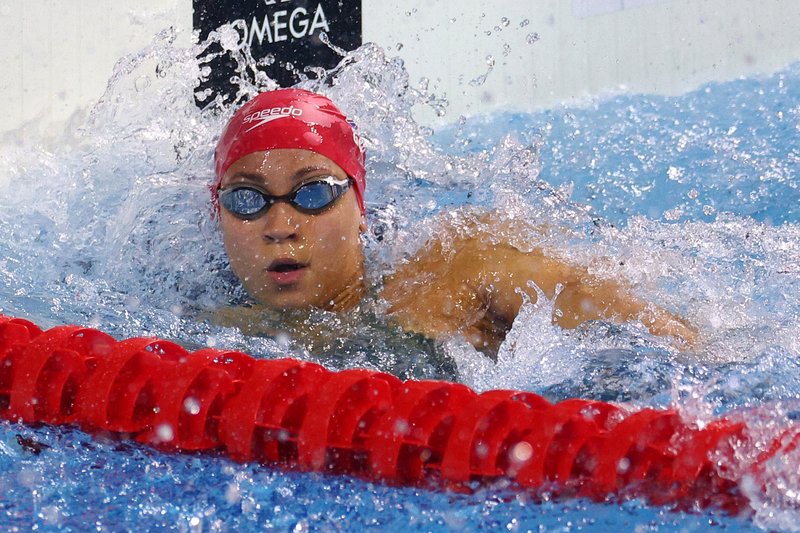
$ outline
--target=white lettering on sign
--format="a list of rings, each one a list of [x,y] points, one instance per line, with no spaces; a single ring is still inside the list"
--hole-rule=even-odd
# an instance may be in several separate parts
[[[280,19],[285,17],[288,13],[285,9],[274,13],[273,14],[273,23],[272,21],[274,42],[286,41],[288,38],[285,33],[281,33],[281,30],[287,29],[287,23],[283,22],[280,22]]]
[[[315,33],[321,31],[330,32],[330,27],[322,5],[318,4],[311,17],[304,7],[297,7],[290,12],[285,9],[265,14],[260,22],[258,17],[253,17],[252,22],[248,29],[245,25],[246,33],[243,39],[251,48],[256,40],[258,45],[293,40],[298,40],[311,36]],[[265,5],[274,5],[279,2],[284,3],[290,0],[265,0]]]
[[[313,34],[317,29],[321,29],[325,31],[325,32],[329,32],[330,30],[321,4],[319,4],[316,9],[310,30],[310,34]]]
[[[306,35],[308,27],[307,11],[301,7],[294,10],[289,20],[289,28],[292,35],[295,39],[299,39]],[[301,16],[296,24],[295,22],[297,16]]]

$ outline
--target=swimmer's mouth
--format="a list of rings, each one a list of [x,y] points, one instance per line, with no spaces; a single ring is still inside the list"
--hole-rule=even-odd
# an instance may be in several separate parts
[[[288,259],[277,259],[270,264],[267,268],[267,272],[286,273],[297,271],[307,267],[309,265],[302,263],[298,262],[294,260]]]
[[[277,259],[270,264],[267,268],[267,275],[279,288],[284,289],[294,287],[304,275],[307,270],[308,264],[301,263],[292,259],[285,258],[283,259]]]

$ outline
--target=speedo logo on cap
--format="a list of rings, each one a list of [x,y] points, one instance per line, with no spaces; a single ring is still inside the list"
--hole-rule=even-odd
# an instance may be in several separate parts
[[[245,124],[255,123],[244,132],[248,132],[267,123],[271,122],[278,119],[285,118],[293,116],[298,117],[303,114],[303,110],[290,105],[286,107],[276,107],[255,112],[244,117],[243,122]]]

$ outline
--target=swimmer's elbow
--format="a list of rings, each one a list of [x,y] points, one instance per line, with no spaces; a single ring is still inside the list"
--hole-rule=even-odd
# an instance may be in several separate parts
[[[553,322],[564,329],[573,329],[585,322],[593,320],[618,317],[626,320],[627,309],[622,308],[613,301],[609,301],[587,291],[585,287],[577,284],[566,284],[557,295],[554,303]]]

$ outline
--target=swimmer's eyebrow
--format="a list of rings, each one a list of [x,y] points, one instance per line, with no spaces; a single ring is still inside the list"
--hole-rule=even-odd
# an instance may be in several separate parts
[[[246,181],[250,181],[255,182],[260,184],[264,184],[264,180],[262,175],[257,173],[243,172],[240,171],[233,174],[230,178],[224,181],[231,182]]]
[[[292,179],[294,181],[300,181],[308,175],[314,173],[322,171],[333,175],[333,170],[325,166],[321,165],[311,165],[300,169],[293,174]]]
[[[266,177],[269,177],[261,173],[239,171],[232,175],[227,182],[250,181],[263,185],[266,185]],[[296,182],[301,180],[310,174],[322,171],[332,174],[333,170],[323,165],[312,165],[310,166],[304,167],[294,172],[290,179]]]

